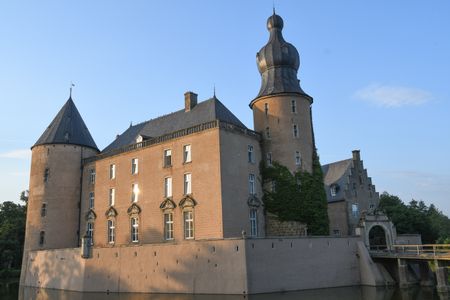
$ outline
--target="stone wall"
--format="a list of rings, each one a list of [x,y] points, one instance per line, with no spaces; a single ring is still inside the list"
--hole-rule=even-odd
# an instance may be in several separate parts
[[[274,214],[267,213],[266,218],[266,236],[271,237],[287,236],[292,237],[307,236],[307,228],[306,224],[300,222],[294,221],[280,221],[277,216],[273,215]]]
[[[170,244],[152,244],[124,247],[94,248],[92,257],[88,259],[80,259],[80,248],[35,251],[31,251],[26,266],[24,276],[26,286],[83,291],[104,292],[183,293],[225,294],[244,294],[356,285],[360,284],[359,262],[356,255],[358,238],[310,237],[312,238],[242,239],[210,240],[186,242]]]

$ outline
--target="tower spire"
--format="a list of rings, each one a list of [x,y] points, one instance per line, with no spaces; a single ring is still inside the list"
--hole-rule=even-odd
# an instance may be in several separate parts
[[[70,89],[70,93],[69,97],[71,100],[72,96],[72,88],[75,86],[71,80]]]

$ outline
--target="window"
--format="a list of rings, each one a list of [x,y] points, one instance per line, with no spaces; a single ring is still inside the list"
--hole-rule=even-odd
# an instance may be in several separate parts
[[[95,182],[96,173],[95,169],[90,169],[89,172],[89,180],[91,184],[94,184]]]
[[[93,245],[94,243],[94,223],[92,222],[88,222],[87,225],[87,235],[90,239],[90,244]]]
[[[184,145],[183,148],[183,161],[184,163],[188,163],[191,162],[192,158],[191,160],[191,145]]]
[[[132,191],[131,200],[132,202],[136,202],[138,201],[139,189],[138,184],[132,184]]]
[[[271,190],[272,192],[276,192],[276,182],[277,181],[273,180],[271,182]]]
[[[170,177],[166,177],[164,180],[164,194],[165,198],[173,197],[172,196],[172,178]]]
[[[89,209],[93,209],[94,207],[95,196],[94,192],[90,192],[89,195]]]
[[[194,220],[193,211],[185,211],[183,212],[184,222],[184,238],[187,239],[193,239],[194,237]]]
[[[39,240],[39,245],[42,246],[44,245],[45,239],[45,231],[40,231]]]
[[[113,244],[115,241],[115,227],[114,220],[111,219],[107,221],[108,235],[108,243]]]
[[[359,210],[358,208],[358,204],[352,204],[352,215],[355,217],[359,216],[358,215]]]
[[[184,174],[184,194],[187,195],[192,193],[191,173],[188,173]]]
[[[254,147],[252,145],[248,145],[248,162],[250,163],[254,163],[255,159],[254,161]]]
[[[340,230],[338,229],[334,229],[333,231],[333,235],[338,236],[340,236]]]
[[[297,151],[295,153],[295,164],[298,166],[302,165],[301,164],[301,158],[300,153],[301,152]]]
[[[112,188],[110,189],[109,190],[109,206],[114,206],[115,204],[115,190],[116,189]]]
[[[46,168],[44,172],[44,183],[48,182],[49,176],[49,168]]]
[[[112,179],[110,180],[115,179],[115,175],[116,171],[115,173],[116,169],[115,164],[111,164],[109,168],[109,178]]]
[[[375,206],[372,202],[369,207],[370,209],[374,209]]]
[[[293,136],[294,138],[298,138],[298,126],[297,124],[293,124]]]
[[[255,193],[255,175],[253,174],[249,174],[248,182],[249,184],[249,194],[254,195]]]
[[[265,103],[264,106],[265,115],[267,116],[268,114],[269,107],[268,103]]]
[[[266,127],[266,138],[269,139],[271,138],[270,129],[269,127]]]
[[[138,160],[137,158],[133,158],[132,160],[131,173],[133,174],[137,174],[138,172]]]
[[[134,217],[132,218],[131,219],[131,240],[134,244],[135,243],[139,242],[139,222],[138,218]]]
[[[164,216],[164,236],[165,240],[173,240],[173,213],[165,213]]]
[[[337,190],[338,190],[336,185],[332,185],[330,188],[330,192],[332,197],[335,197],[337,194]]]
[[[267,166],[272,166],[272,153],[270,152],[269,151],[266,155]]]
[[[255,209],[251,209],[250,212],[249,216],[250,222],[250,236],[252,237],[256,237],[258,234],[257,215],[257,210]]]
[[[171,154],[171,149],[166,149],[168,150],[164,150],[164,167],[171,167],[172,163]]]
[[[296,100],[291,100],[291,109],[292,113],[296,113],[297,111],[296,104]]]
[[[41,207],[41,217],[45,217],[46,216],[47,208],[47,204],[45,203],[43,203]]]

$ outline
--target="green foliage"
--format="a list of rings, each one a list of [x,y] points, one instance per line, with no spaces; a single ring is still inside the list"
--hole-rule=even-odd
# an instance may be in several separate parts
[[[380,197],[380,203],[379,208],[385,212],[395,225],[399,234],[412,233],[416,233],[421,234],[423,243],[448,243],[450,240],[450,219],[440,211],[432,204],[428,208],[423,201],[419,201],[413,200],[408,204],[403,203],[399,197],[384,192]]]
[[[328,235],[329,231],[329,223],[327,211],[327,201],[323,183],[323,175],[318,157],[314,153],[313,162],[313,170],[312,174],[300,171],[293,174],[284,166],[275,161],[272,166],[268,167],[261,165],[261,172],[263,180],[264,192],[263,200],[265,204],[266,211],[275,214],[282,221],[299,221],[307,224],[308,228],[308,233],[312,235]]]
[[[0,204],[0,271],[3,277],[6,274],[10,274],[15,269],[20,269],[21,265],[23,246],[25,231],[26,210],[26,206],[7,201]],[[24,200],[28,198],[27,194],[23,193],[21,197]]]

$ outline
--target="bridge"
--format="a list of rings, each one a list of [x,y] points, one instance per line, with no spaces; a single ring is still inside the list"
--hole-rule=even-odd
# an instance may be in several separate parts
[[[396,270],[400,287],[408,287],[415,283],[411,278],[411,265],[417,265],[419,271],[421,284],[428,285],[432,284],[433,280],[433,276],[428,262],[434,262],[434,271],[437,283],[437,290],[443,292],[449,292],[450,288],[448,282],[448,269],[450,265],[450,244],[428,244],[406,245],[395,245],[374,245],[368,247],[369,253],[373,260],[380,263],[385,266],[391,264],[391,271],[393,263],[399,268]]]

